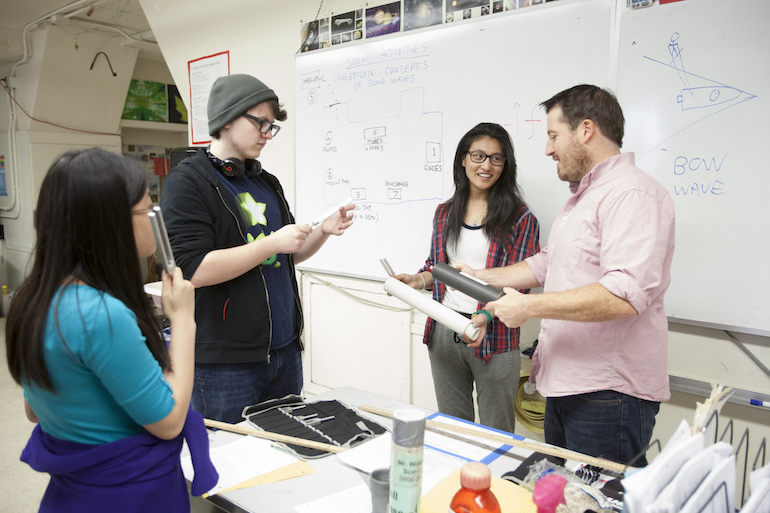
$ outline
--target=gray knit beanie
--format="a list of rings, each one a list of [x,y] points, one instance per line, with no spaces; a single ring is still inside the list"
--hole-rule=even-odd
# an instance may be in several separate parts
[[[219,77],[211,88],[207,106],[209,134],[213,136],[227,124],[240,116],[254,106],[264,101],[278,98],[275,92],[255,77],[244,74],[237,74]]]

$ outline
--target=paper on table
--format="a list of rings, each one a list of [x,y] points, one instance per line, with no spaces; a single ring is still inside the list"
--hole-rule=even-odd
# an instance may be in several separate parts
[[[499,457],[499,447],[506,447],[498,443],[470,435],[452,433],[452,437],[430,430],[425,431],[425,447],[468,461],[478,461],[488,463]],[[380,436],[337,455],[343,462],[360,470],[369,473],[378,468],[389,467],[392,439],[388,432]],[[435,414],[429,419],[440,422],[482,432],[500,435],[500,432],[468,422],[459,420],[440,414]],[[486,447],[480,447],[469,442],[482,442]],[[467,438],[468,443],[456,438]]]
[[[360,444],[355,447],[336,455],[344,463],[369,474],[379,468],[385,468],[390,466],[390,460],[392,440],[390,433],[385,433],[373,439]]]
[[[386,433],[372,440],[368,441],[336,455],[342,462],[370,475],[376,468],[389,468],[392,448],[392,438],[390,433]],[[452,470],[431,462],[430,452],[423,452],[423,494],[444,478]],[[425,432],[426,441],[429,433]]]
[[[426,430],[425,437],[425,445],[433,449],[470,461],[477,461],[487,464],[496,459],[503,451],[497,451],[501,447],[509,447],[497,442],[491,441],[487,439],[470,435],[455,433],[451,433],[452,437],[442,435],[432,430]],[[499,431],[466,421],[459,420],[439,413],[429,417],[429,420],[460,427],[488,434],[492,434],[500,436],[512,436],[516,439],[520,437]],[[469,442],[483,443],[486,447],[480,447]],[[460,437],[470,441],[464,442],[455,438]]]
[[[244,436],[236,441],[211,449],[210,454],[211,460],[219,474],[219,479],[216,486],[207,493],[210,495],[214,495],[253,478],[299,461],[297,458],[283,451],[272,448],[271,441],[248,436]],[[181,458],[182,468],[186,479],[192,481],[194,473],[190,456]]]
[[[355,487],[318,499],[299,505],[294,508],[298,513],[358,513],[370,511],[372,510],[371,492],[366,484],[362,484]]]
[[[220,491],[217,493],[224,493],[235,490],[276,482],[306,475],[314,474],[315,470],[310,463],[300,460],[295,463],[285,466],[279,468],[270,472],[260,475],[231,487]],[[204,498],[208,496],[210,494],[205,494]]]
[[[369,473],[379,468],[388,468],[390,465],[392,438],[390,433],[386,433],[372,440],[368,441],[336,455],[342,462],[364,472]],[[426,493],[450,473],[452,469],[431,461],[431,451],[424,451],[423,457],[422,495]],[[430,432],[426,431],[426,443]]]
[[[509,481],[492,477],[491,490],[500,504],[502,513],[537,513],[537,508],[532,500],[532,493]],[[422,513],[444,513],[449,510],[449,506],[454,495],[460,488],[460,470],[455,470],[451,475],[447,477],[427,494],[423,495],[420,511]]]

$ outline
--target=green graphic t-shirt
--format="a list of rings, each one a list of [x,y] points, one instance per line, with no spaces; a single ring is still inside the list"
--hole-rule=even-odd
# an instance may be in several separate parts
[[[245,234],[249,243],[267,236],[282,228],[280,200],[268,183],[261,177],[252,180],[243,175],[235,178],[228,178],[219,173],[221,182],[234,198],[240,209],[240,216]],[[294,340],[296,327],[294,295],[289,270],[287,254],[277,254],[271,256],[260,264],[267,288],[272,326],[271,350],[287,346]]]

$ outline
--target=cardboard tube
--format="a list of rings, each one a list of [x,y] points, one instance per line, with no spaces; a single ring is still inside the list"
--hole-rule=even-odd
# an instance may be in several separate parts
[[[470,340],[474,340],[479,336],[480,329],[467,318],[460,314],[446,307],[405,284],[391,277],[386,280],[384,286],[385,291],[401,300],[425,314],[458,334],[464,335]]]

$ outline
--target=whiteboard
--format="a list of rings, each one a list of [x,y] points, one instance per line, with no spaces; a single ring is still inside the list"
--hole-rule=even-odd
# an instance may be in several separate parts
[[[672,271],[672,283],[666,295],[666,310],[671,320],[694,321],[698,324],[736,327],[740,331],[768,334],[770,330],[770,224],[770,175],[765,164],[770,132],[768,128],[770,112],[770,33],[766,27],[770,16],[770,1],[754,0],[727,2],[720,0],[692,0],[652,8],[622,11],[619,44],[618,95],[626,117],[625,151],[635,151],[638,165],[667,188],[676,207],[676,245]]]
[[[351,195],[358,205],[354,226],[342,237],[333,239],[301,268],[357,277],[385,278],[378,261],[386,257],[397,272],[416,272],[428,256],[432,218],[436,205],[452,195],[452,161],[458,139],[479,121],[495,121],[506,127],[513,139],[519,170],[519,183],[541,226],[541,244],[545,244],[554,217],[570,193],[557,178],[554,163],[544,155],[546,140],[545,112],[537,105],[557,92],[582,82],[613,88],[627,117],[623,151],[635,152],[638,166],[655,177],[670,193],[676,206],[676,248],[665,308],[671,321],[770,335],[770,213],[770,175],[760,159],[770,141],[770,33],[765,26],[770,17],[770,2],[763,0],[692,0],[629,10],[624,0],[559,1],[512,12],[340,48],[302,54],[295,59],[295,97],[297,109],[296,202],[299,222],[309,221]]]
[[[354,277],[384,279],[386,275],[378,260],[386,258],[397,273],[418,271],[428,257],[435,206],[451,197],[453,190],[452,167],[456,145],[464,133],[480,122],[497,122],[507,129],[513,140],[523,196],[540,222],[543,245],[556,213],[569,195],[568,185],[558,181],[555,163],[545,156],[546,116],[539,104],[559,91],[581,82],[608,86],[613,1],[608,0],[562,1],[496,15],[351,45],[301,54],[295,58],[296,152],[295,206],[298,222],[310,222],[350,196],[356,202],[354,225],[341,237],[332,237],[317,254],[298,267]]]

